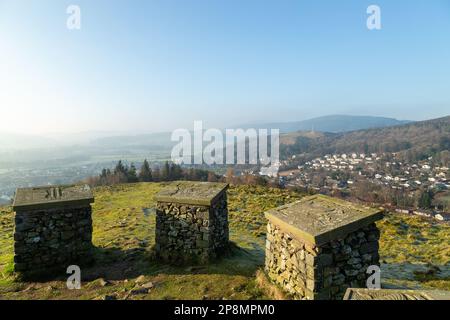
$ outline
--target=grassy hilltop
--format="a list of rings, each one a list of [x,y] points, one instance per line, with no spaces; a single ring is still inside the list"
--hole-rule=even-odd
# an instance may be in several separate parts
[[[153,258],[154,233],[155,229],[154,195],[163,187],[164,183],[141,183],[98,188],[94,190],[96,199],[93,209],[95,257],[95,265],[82,271],[83,282],[81,290],[67,290],[65,275],[58,280],[26,283],[16,280],[13,270],[13,214],[10,207],[0,208],[0,298],[11,299],[239,299],[279,298],[283,295],[274,287],[269,285],[260,271],[264,261],[264,251],[266,222],[263,213],[267,210],[299,199],[302,195],[291,191],[252,186],[232,186],[229,190],[230,239],[234,242],[230,255],[206,267],[174,267],[157,263]],[[427,220],[423,218],[388,214],[384,220],[378,223],[381,230],[382,283],[384,287],[435,288],[450,290],[450,225]]]

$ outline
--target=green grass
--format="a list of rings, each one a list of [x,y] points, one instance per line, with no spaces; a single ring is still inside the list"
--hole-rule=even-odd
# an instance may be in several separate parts
[[[382,270],[385,274],[384,279],[387,285],[410,288],[439,289],[450,290],[450,225],[447,223],[441,223],[428,219],[420,217],[394,214],[390,214],[385,217],[387,218],[377,223],[381,231],[380,252],[383,261]]]
[[[121,299],[259,299],[269,298],[257,283],[257,274],[264,262],[264,243],[266,223],[263,213],[270,209],[298,199],[303,195],[291,191],[253,186],[231,186],[228,192],[229,204],[230,238],[234,244],[230,253],[219,261],[204,267],[175,267],[157,263],[153,258],[154,233],[155,229],[154,196],[164,185],[159,183],[142,183],[95,188],[95,202],[93,209],[95,257],[96,262],[94,266],[82,270],[83,281],[82,290],[70,290],[66,288],[64,274],[59,280],[27,283],[19,282],[12,271],[13,265],[13,215],[9,207],[0,208],[0,297],[8,299],[101,299],[108,295]],[[449,224],[438,224],[421,218],[396,215],[389,215],[379,224],[382,234],[380,254],[385,263],[382,266],[383,285],[401,287],[450,289],[450,280],[446,276],[449,272],[450,249],[445,240],[450,238]],[[133,290],[140,287],[135,281],[139,278],[142,283],[152,282],[154,287],[146,294],[133,294]],[[102,287],[101,278],[108,280],[108,285]]]
[[[13,276],[12,278],[13,268],[13,215],[10,207],[6,207],[4,208],[0,208],[0,286],[8,286],[12,284]]]

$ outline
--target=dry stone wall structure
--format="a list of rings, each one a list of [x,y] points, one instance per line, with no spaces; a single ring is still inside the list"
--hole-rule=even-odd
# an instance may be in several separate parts
[[[341,200],[319,195],[306,197],[297,202],[270,211],[265,214],[268,220],[267,232],[265,269],[268,277],[295,298],[300,299],[342,299],[348,287],[365,287],[368,275],[366,271],[370,265],[379,265],[378,244],[380,233],[374,222],[383,217],[380,210],[355,205]]]
[[[50,187],[42,187],[17,189],[13,206],[15,213],[14,248],[14,270],[25,276],[34,276],[64,270],[70,265],[82,265],[92,261],[92,232],[91,203],[95,202],[89,186],[62,186]]]
[[[227,248],[229,240],[227,197],[226,191],[229,185],[221,183],[197,182],[176,182],[171,184],[156,196],[157,205],[156,210],[156,254],[159,259],[165,262],[186,264],[193,263],[207,263],[221,254]]]

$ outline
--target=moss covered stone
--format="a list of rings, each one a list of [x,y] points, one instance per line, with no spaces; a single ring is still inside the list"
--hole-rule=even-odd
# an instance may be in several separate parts
[[[364,286],[367,277],[366,272],[369,265],[379,265],[378,242],[380,233],[374,222],[382,217],[381,210],[354,205],[354,204],[320,195],[316,195],[304,198],[299,201],[269,211],[265,214],[268,220],[265,269],[270,279],[282,287],[294,297],[300,299],[342,299],[347,288]]]
[[[337,239],[368,225],[382,218],[382,210],[376,209],[354,204],[346,201],[322,195],[313,195],[315,196],[306,197],[296,202],[268,211],[266,214],[267,219],[282,226],[287,230],[291,231],[294,235],[312,244],[319,245]]]
[[[48,186],[35,188],[17,189],[13,207],[15,214],[14,249],[14,270],[26,277],[39,275],[57,271],[64,271],[70,265],[76,264],[81,265],[91,261],[92,233],[91,203],[95,200],[88,186]]]
[[[159,202],[172,202],[182,204],[197,205],[210,206],[217,201],[217,199],[228,189],[228,184],[224,183],[200,182],[179,181],[172,183],[167,186],[160,192],[156,195],[155,200]]]
[[[176,182],[169,185],[156,196],[157,205],[156,210],[157,214],[156,221],[156,251],[158,258],[166,262],[177,263],[207,263],[222,253],[228,245],[229,237],[227,196],[226,191],[229,185],[220,183],[190,182]]]

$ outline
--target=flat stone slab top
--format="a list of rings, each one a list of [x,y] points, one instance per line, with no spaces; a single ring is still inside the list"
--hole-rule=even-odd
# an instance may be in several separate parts
[[[376,290],[355,288],[348,288],[344,296],[344,300],[450,300],[450,291],[430,290],[402,290],[380,289]]]
[[[225,192],[229,185],[225,183],[201,182],[178,181],[169,184],[169,185],[156,195],[155,200],[158,202],[167,202],[184,204],[199,205],[210,206]]]
[[[14,211],[21,210],[21,211],[53,208],[62,206],[89,205],[95,201],[91,190],[88,185],[68,185],[66,186],[48,186],[28,188],[20,188],[16,190],[13,206]]]
[[[383,210],[371,208],[351,203],[343,200],[322,195],[314,195],[303,198],[299,201],[270,210],[265,215],[268,220],[303,240],[315,245],[321,245],[337,239],[341,239],[350,233],[367,226],[383,217]]]

